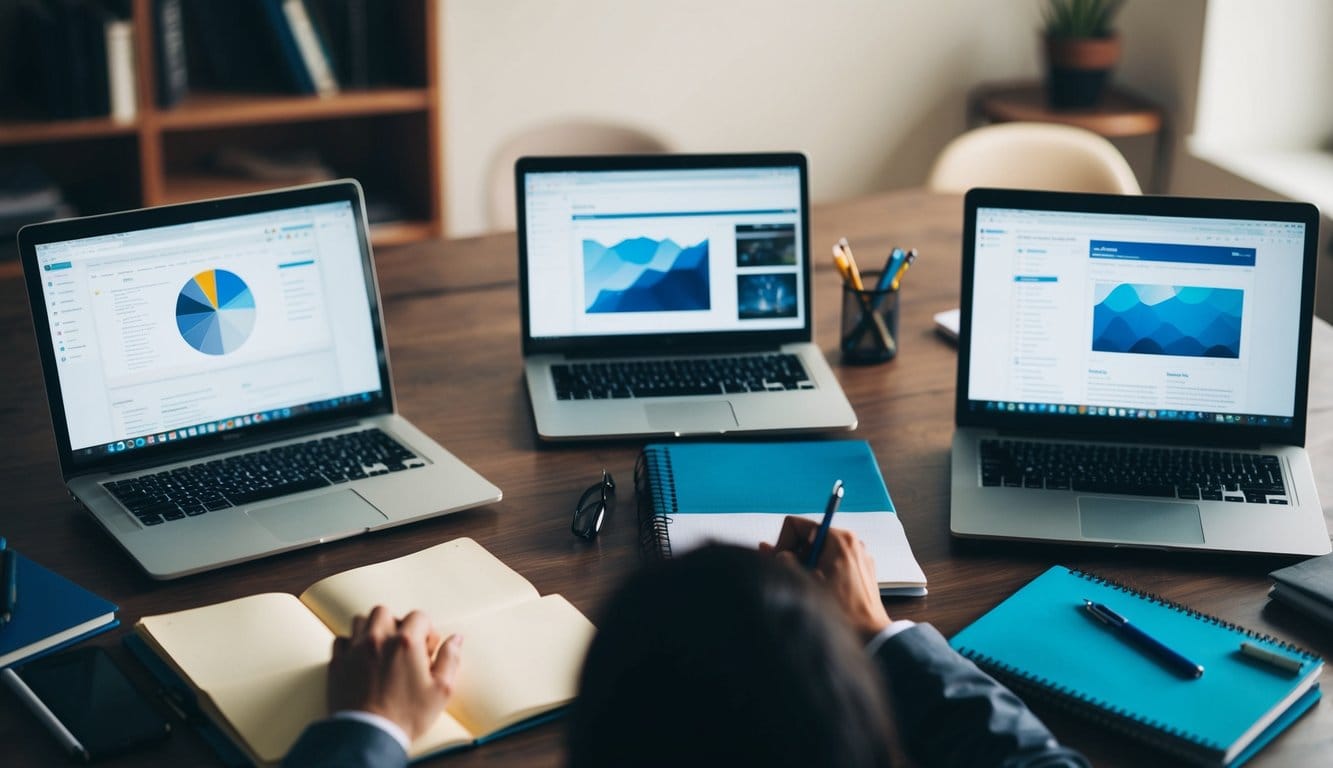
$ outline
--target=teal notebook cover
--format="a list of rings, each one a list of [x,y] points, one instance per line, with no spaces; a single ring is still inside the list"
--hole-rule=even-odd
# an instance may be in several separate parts
[[[63,576],[15,552],[18,596],[11,620],[0,628],[0,669],[45,655],[118,625],[115,615],[117,606],[69,580]]]
[[[799,514],[824,510],[833,481],[841,478],[847,490],[837,514],[864,512],[895,512],[874,454],[866,441],[810,441],[772,443],[689,443],[651,444],[644,448],[645,461],[650,464],[668,462],[669,469],[652,473],[670,487],[656,489],[658,502],[666,506],[657,513],[758,513]]]
[[[1192,610],[1083,573],[1055,565],[952,638],[952,647],[1014,687],[1034,692],[1202,765],[1239,765],[1291,723],[1320,696],[1316,681],[1324,663],[1317,655]],[[1104,604],[1159,641],[1205,667],[1203,676],[1193,680],[1178,676],[1085,611],[1084,599]],[[1289,673],[1239,653],[1242,640],[1301,661],[1299,672]]]

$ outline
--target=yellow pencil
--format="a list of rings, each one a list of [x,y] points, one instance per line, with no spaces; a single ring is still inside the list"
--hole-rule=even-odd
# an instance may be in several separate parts
[[[840,249],[847,263],[851,276],[853,287],[859,291],[864,291],[864,285],[852,251],[846,238],[840,238],[836,246]]]

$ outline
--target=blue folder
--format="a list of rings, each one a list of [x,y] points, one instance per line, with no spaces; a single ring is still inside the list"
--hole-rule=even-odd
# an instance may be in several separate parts
[[[1018,690],[1042,696],[1200,765],[1239,766],[1319,699],[1318,678],[1324,664],[1318,656],[1293,646],[1184,607],[1081,572],[1055,565],[950,640],[955,649]],[[1178,675],[1084,611],[1084,599],[1102,603],[1154,638],[1204,667],[1204,675],[1193,680]],[[1301,662],[1299,671],[1289,672],[1239,653],[1243,640]]]
[[[11,620],[0,628],[0,668],[16,665],[48,654],[119,625],[116,615],[117,606],[16,552],[18,597]]]

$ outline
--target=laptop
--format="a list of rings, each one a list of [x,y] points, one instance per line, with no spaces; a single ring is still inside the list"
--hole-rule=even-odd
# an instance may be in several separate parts
[[[524,373],[539,438],[561,440],[639,436],[664,437],[854,429],[858,420],[822,353],[812,342],[811,271],[806,160],[802,154],[776,154],[526,157],[515,162]]]
[[[344,180],[280,191],[30,225],[17,235],[64,480],[71,494],[153,578],[172,578],[498,501],[502,492],[396,413],[361,188],[355,181]]]
[[[1308,204],[975,189],[966,195],[950,520],[955,536],[1171,549],[1317,555],[1330,552],[1330,540],[1304,444],[1318,220],[1317,209]]]

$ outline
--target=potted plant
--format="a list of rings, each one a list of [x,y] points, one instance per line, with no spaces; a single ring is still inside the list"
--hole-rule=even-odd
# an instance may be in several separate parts
[[[1110,25],[1125,0],[1047,0],[1044,16],[1044,43],[1047,65],[1047,94],[1051,106],[1057,108],[1087,108],[1096,104],[1120,55],[1121,43],[1119,35]]]

